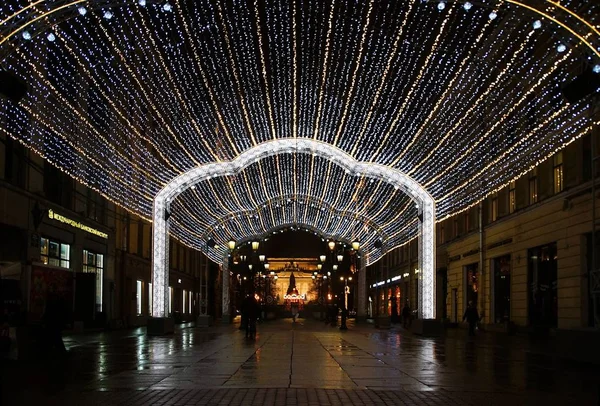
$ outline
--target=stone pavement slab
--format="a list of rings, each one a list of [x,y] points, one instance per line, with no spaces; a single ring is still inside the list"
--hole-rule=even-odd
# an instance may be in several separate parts
[[[29,364],[2,364],[2,404],[15,405],[125,404],[130,405],[158,404],[171,405],[213,404],[232,405],[342,405],[432,404],[455,405],[503,404],[598,405],[600,370],[592,365],[566,362],[549,354],[531,353],[523,342],[481,336],[473,339],[454,332],[435,339],[417,337],[402,331],[379,331],[368,325],[350,325],[350,330],[344,332],[317,322],[305,321],[296,325],[281,320],[259,325],[257,340],[246,340],[236,326],[180,329],[168,337],[147,337],[141,329],[137,335],[130,333],[102,333],[69,341],[69,358],[58,362],[52,357]]]

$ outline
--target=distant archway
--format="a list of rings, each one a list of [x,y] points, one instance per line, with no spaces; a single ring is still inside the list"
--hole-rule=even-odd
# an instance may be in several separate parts
[[[310,139],[288,138],[265,142],[244,152],[232,161],[210,163],[195,168],[173,179],[155,196],[153,211],[153,299],[152,316],[165,318],[168,314],[168,305],[167,301],[169,285],[168,263],[169,255],[168,233],[169,229],[169,213],[170,203],[181,193],[193,185],[213,177],[237,173],[253,163],[270,156],[289,153],[314,154],[324,158],[345,169],[348,173],[384,181],[400,189],[413,199],[418,208],[419,222],[419,289],[419,313],[421,318],[435,318],[435,204],[433,199],[421,185],[405,174],[393,168],[379,164],[358,161],[340,149],[326,143]]]

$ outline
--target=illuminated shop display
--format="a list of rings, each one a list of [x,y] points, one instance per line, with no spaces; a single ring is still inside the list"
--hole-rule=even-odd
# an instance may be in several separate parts
[[[18,104],[0,99],[1,132],[18,140],[80,182],[144,219],[154,220],[154,280],[153,315],[168,314],[168,274],[164,271],[169,235],[223,264],[230,238],[239,242],[266,236],[283,225],[305,227],[337,241],[359,242],[363,263],[373,264],[389,250],[419,236],[419,292],[421,317],[434,317],[434,223],[475,205],[589,131],[593,125],[588,98],[567,104],[560,89],[583,70],[600,73],[599,3],[595,1],[491,1],[487,2],[425,1],[229,2],[219,1],[13,1],[0,3],[0,62],[7,71],[27,81],[28,92]]]

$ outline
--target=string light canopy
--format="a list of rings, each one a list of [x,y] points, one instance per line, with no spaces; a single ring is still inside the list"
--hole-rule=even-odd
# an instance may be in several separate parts
[[[234,1],[36,1],[16,0],[0,3],[0,63],[7,71],[27,81],[29,91],[19,104],[0,100],[0,132],[17,139],[66,173],[130,211],[151,220],[155,197],[175,178],[211,162],[232,162],[244,152],[273,140],[313,140],[341,150],[357,162],[381,165],[402,173],[421,186],[434,200],[437,219],[442,219],[469,208],[586,133],[594,126],[589,98],[567,104],[560,89],[584,69],[600,73],[599,3],[593,0],[564,1],[502,0],[475,2],[333,0],[328,2]],[[415,197],[385,180],[361,176],[315,150],[265,156],[242,170],[219,175],[178,191],[168,208],[171,236],[219,261],[230,237],[239,242],[248,236],[263,236],[283,224],[312,227],[336,241],[359,241],[367,262],[372,263],[386,250],[417,236],[424,208],[408,204]],[[213,248],[205,243],[210,237],[217,243]]]

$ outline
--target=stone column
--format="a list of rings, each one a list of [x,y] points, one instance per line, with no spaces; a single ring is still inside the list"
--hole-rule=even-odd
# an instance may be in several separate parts
[[[223,324],[228,324],[231,322],[230,307],[230,299],[229,284],[230,280],[229,273],[229,267],[224,265],[222,268],[222,318],[221,320]]]
[[[362,321],[366,320],[367,316],[367,300],[366,277],[366,268],[365,261],[362,257],[360,263],[360,268],[358,274],[358,302],[357,317],[357,321]]]

